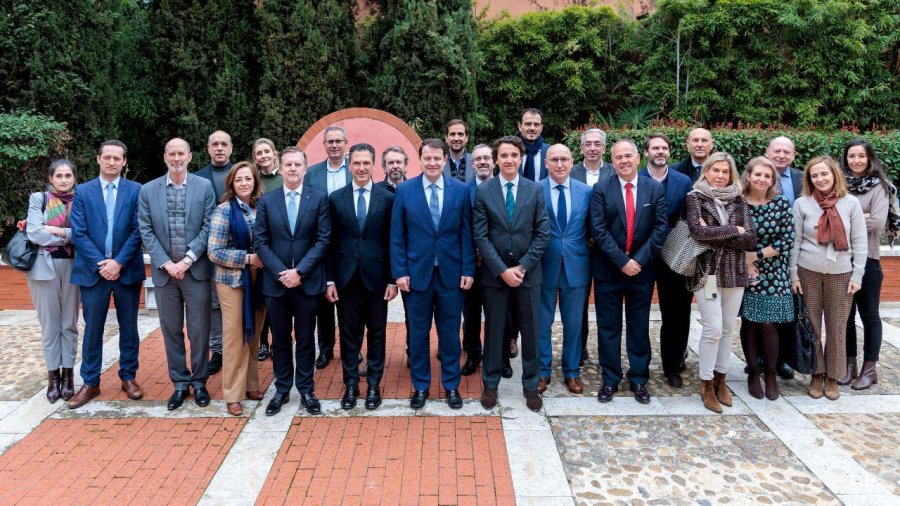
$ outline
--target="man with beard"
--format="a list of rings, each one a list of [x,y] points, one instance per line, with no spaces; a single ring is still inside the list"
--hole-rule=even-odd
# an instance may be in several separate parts
[[[452,177],[463,182],[471,181],[474,177],[473,163],[471,154],[465,152],[468,141],[468,132],[467,125],[462,119],[452,119],[447,124],[447,131],[445,136],[445,140],[449,147],[449,154],[447,162],[444,168],[444,177]]]
[[[376,186],[381,186],[392,193],[396,191],[397,186],[401,183],[406,180],[407,165],[409,160],[408,156],[402,148],[398,146],[392,146],[387,148],[382,152],[381,161],[385,176],[384,180],[376,184]]]

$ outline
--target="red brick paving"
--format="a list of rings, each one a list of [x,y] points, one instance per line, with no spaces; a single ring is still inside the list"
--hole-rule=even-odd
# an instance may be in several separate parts
[[[299,418],[294,420],[257,500],[259,505],[340,504],[410,504],[516,504],[500,417],[353,417],[349,418]]]
[[[231,447],[247,419],[241,418],[195,418],[191,419],[49,419],[0,457],[0,504],[195,504],[200,498]]]

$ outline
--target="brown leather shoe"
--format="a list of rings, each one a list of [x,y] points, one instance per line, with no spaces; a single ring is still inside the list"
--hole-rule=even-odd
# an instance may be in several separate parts
[[[538,412],[542,409],[543,405],[542,399],[539,392],[536,390],[523,390],[523,394],[526,400],[526,405],[530,410],[534,412]]]
[[[497,405],[498,395],[497,390],[493,388],[493,390],[485,388],[482,393],[480,402],[482,406],[486,409],[493,409]]]
[[[832,378],[826,378],[825,382],[824,393],[825,397],[832,401],[836,400],[840,397],[840,393],[838,385],[836,380]]]
[[[123,380],[121,384],[121,389],[125,392],[127,397],[132,400],[141,400],[144,394],[140,386],[133,380]]]
[[[227,405],[227,411],[230,415],[235,416],[242,416],[243,412],[241,404],[238,402],[228,402]]]
[[[264,398],[264,394],[258,390],[253,390],[255,391],[247,391],[245,392],[247,400],[252,400],[256,401],[261,400]]]
[[[83,385],[79,391],[71,398],[67,405],[69,409],[76,409],[84,405],[93,399],[99,396],[101,392],[98,387]]]
[[[808,395],[814,399],[820,399],[824,394],[824,374],[812,374],[810,384],[808,390]]]
[[[869,388],[874,384],[878,384],[877,374],[876,361],[864,361],[862,368],[857,379],[852,383],[851,388],[854,390],[864,390]]]
[[[584,389],[580,377],[573,377],[565,379],[565,383],[570,393],[577,394],[582,394]]]
[[[700,396],[705,408],[717,413],[722,413],[722,408],[715,394],[713,384],[713,380],[704,380],[700,379]]]
[[[858,376],[856,357],[847,357],[847,364],[846,373],[842,377],[837,380],[838,385],[848,385],[852,383]]]
[[[728,407],[732,407],[732,396],[726,384],[725,378],[727,374],[715,371],[714,374],[713,384],[715,396],[721,405]]]
[[[541,395],[545,392],[550,381],[550,378],[546,377],[539,377],[538,391]]]

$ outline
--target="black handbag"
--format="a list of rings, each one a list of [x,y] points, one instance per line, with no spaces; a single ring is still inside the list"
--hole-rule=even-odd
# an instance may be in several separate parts
[[[38,251],[38,247],[30,241],[24,231],[18,231],[9,242],[2,254],[2,261],[15,269],[22,272],[27,272],[31,270],[35,262]]]
[[[791,349],[786,354],[787,362],[789,366],[799,373],[807,375],[815,373],[817,365],[815,349],[816,341],[811,321],[809,317],[808,310],[803,295],[795,293],[794,298],[795,327],[794,338]]]

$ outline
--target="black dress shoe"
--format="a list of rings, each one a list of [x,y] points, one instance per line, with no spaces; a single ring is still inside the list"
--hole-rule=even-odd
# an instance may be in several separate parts
[[[289,403],[289,394],[285,393],[281,394],[276,392],[274,396],[269,402],[266,408],[265,412],[266,416],[272,416],[280,412],[283,404]]]
[[[677,366],[677,371],[680,373],[685,371],[686,369],[686,365],[685,360],[681,360]]]
[[[429,396],[428,390],[416,390],[413,394],[410,399],[410,407],[413,409],[421,409],[424,407]]]
[[[597,396],[599,402],[604,403],[610,402],[613,398],[614,394],[618,391],[618,386],[614,386],[603,384],[600,389]]]
[[[169,400],[167,405],[167,409],[171,411],[177,409],[182,406],[184,400],[189,394],[189,389],[176,389],[173,393]]]
[[[510,363],[504,363],[502,367],[501,374],[502,378],[511,378],[513,375],[513,370]]]
[[[333,354],[324,352],[321,352],[317,358],[314,366],[318,369],[324,369],[330,362],[333,357]]]
[[[365,401],[365,406],[367,410],[372,410],[376,409],[381,405],[382,401],[380,390],[378,385],[370,385],[368,388],[367,395]]]
[[[446,391],[447,397],[447,402],[448,406],[452,409],[461,409],[463,406],[463,400],[460,395],[458,389],[454,389]]]
[[[205,386],[199,387],[194,387],[194,398],[197,405],[201,407],[205,407],[209,405],[210,401],[210,396]]]
[[[264,344],[261,344],[259,350],[258,355],[257,357],[260,362],[265,360],[268,356],[269,352],[269,346]]]
[[[683,388],[683,380],[680,373],[676,372],[669,374],[665,374],[665,379],[666,383],[675,388]]]
[[[301,404],[305,407],[308,414],[315,415],[321,414],[321,406],[319,400],[315,397],[314,393],[310,392],[305,394],[301,393],[300,398]]]
[[[776,367],[776,371],[779,376],[784,379],[794,379],[794,371],[789,365],[784,362],[780,362]]]
[[[463,366],[460,373],[464,376],[469,376],[475,373],[481,360],[480,361],[480,357],[473,357],[472,355],[468,355],[466,361]]]
[[[631,383],[630,388],[634,395],[636,401],[642,404],[648,404],[650,401],[650,395],[646,388],[644,384],[637,384]]]
[[[221,371],[222,365],[222,353],[213,352],[212,356],[209,361],[208,370],[208,375],[214,375]]]
[[[354,385],[349,385],[345,387],[345,391],[341,400],[341,407],[346,410],[349,410],[355,407],[359,396],[359,390],[358,386]]]

